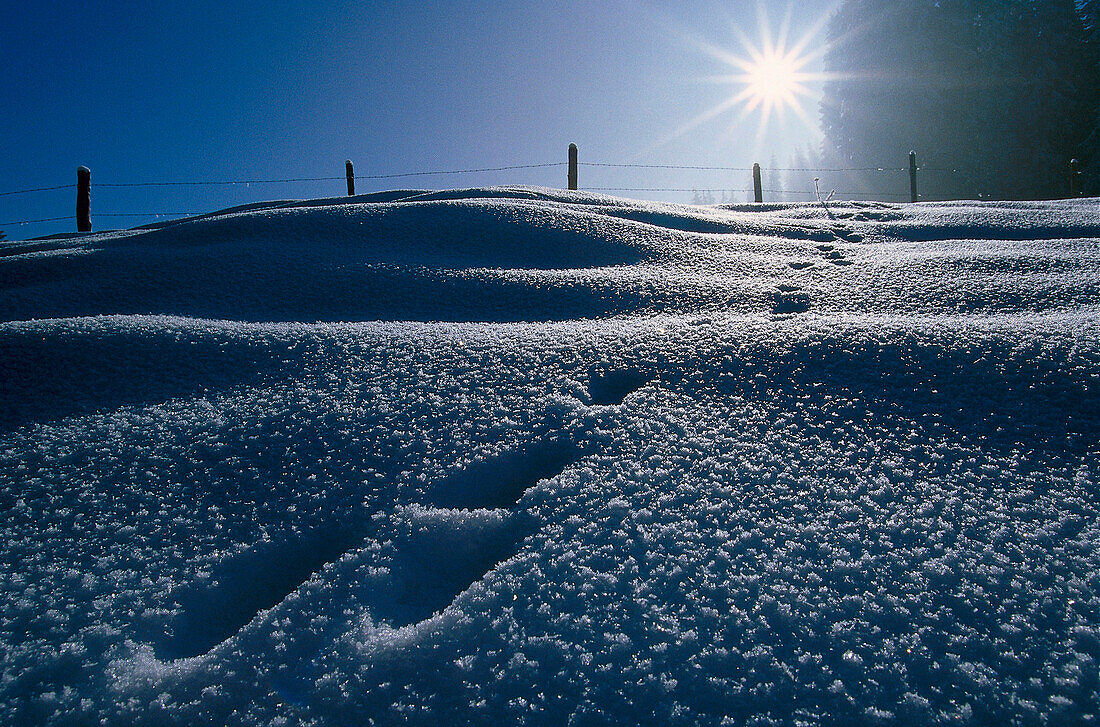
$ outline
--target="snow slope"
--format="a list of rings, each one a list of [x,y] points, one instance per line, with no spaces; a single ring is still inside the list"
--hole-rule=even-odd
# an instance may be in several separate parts
[[[0,244],[0,719],[4,724],[755,724],[1094,724],[1100,714],[1100,209],[1095,200],[1037,203],[779,205],[691,208],[528,187],[412,192],[247,207],[151,228]]]

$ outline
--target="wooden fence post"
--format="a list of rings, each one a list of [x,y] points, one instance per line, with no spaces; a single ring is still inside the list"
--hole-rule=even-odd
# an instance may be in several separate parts
[[[1075,158],[1070,160],[1070,197],[1078,197],[1080,193],[1079,186],[1080,172],[1078,160]]]
[[[917,186],[917,164],[915,151],[911,151],[909,155],[909,166],[911,202],[917,203],[919,198]]]
[[[352,160],[346,160],[346,169],[347,191],[347,196],[355,196],[355,180]]]
[[[578,190],[578,148],[576,144],[570,143],[568,151],[568,190]]]
[[[77,195],[76,206],[77,226],[78,232],[91,232],[90,207],[90,169],[84,166],[80,166],[77,170]]]
[[[761,167],[759,163],[754,163],[753,170],[754,196],[756,203],[763,203],[762,178]]]

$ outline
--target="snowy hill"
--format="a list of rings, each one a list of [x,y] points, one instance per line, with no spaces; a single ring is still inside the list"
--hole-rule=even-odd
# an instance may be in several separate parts
[[[533,188],[494,188],[264,204],[135,230],[0,244],[0,722],[7,724],[931,724],[1094,724],[1100,715],[1100,207],[1095,200],[1041,203],[758,205],[695,208]]]

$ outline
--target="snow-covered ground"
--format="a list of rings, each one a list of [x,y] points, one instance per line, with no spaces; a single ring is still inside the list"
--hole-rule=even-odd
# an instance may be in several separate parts
[[[1043,203],[869,204],[739,206],[692,208],[527,187],[400,193],[256,206],[146,229],[0,244],[0,724],[540,724],[1094,724],[1100,717],[1100,212],[1097,200]]]

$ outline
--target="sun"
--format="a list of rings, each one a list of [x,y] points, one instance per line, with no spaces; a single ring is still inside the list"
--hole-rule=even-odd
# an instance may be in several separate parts
[[[738,100],[747,100],[749,111],[761,106],[777,108],[792,107],[799,103],[799,99],[809,93],[803,81],[808,80],[801,71],[807,62],[806,58],[797,57],[794,53],[782,54],[773,51],[764,54],[744,64],[744,73],[738,76],[737,80],[744,84],[744,88],[738,95]]]
[[[720,44],[689,32],[680,36],[689,46],[725,66],[726,72],[698,77],[695,81],[728,87],[729,91],[720,102],[702,111],[653,145],[659,147],[686,134],[717,117],[730,114],[733,133],[740,134],[741,122],[752,116],[757,117],[756,145],[761,146],[772,131],[794,139],[814,138],[820,131],[811,110],[820,99],[820,85],[831,77],[819,69],[827,45],[820,39],[829,15],[821,13],[814,22],[804,25],[802,34],[792,34],[791,6],[779,26],[774,31],[769,19],[767,4],[761,0],[757,6],[757,33],[751,38],[743,29],[744,23],[730,23],[734,43]],[[798,119],[801,130],[797,132],[787,121],[788,113]]]
[[[773,114],[783,117],[788,110],[801,118],[808,126],[813,127],[814,123],[806,109],[807,102],[814,98],[813,84],[825,79],[823,73],[811,71],[809,67],[821,57],[822,49],[811,50],[809,46],[816,32],[816,28],[799,40],[789,45],[787,24],[773,37],[764,18],[759,45],[742,36],[743,54],[721,53],[719,58],[739,72],[717,79],[735,86],[728,103],[730,107],[742,106],[741,118],[759,110],[762,134]]]
[[[793,0],[788,0],[786,10],[778,26],[772,25],[768,10],[774,12],[778,0],[758,0],[756,4],[757,24],[753,33],[744,14],[719,14],[705,32],[680,26],[662,17],[662,29],[688,48],[717,63],[719,72],[689,77],[690,86],[720,86],[720,93],[705,93],[710,104],[638,152],[638,158],[677,140],[720,117],[728,118],[728,137],[738,148],[754,154],[791,148],[820,139],[821,129],[813,111],[821,103],[823,84],[837,77],[821,69],[828,46],[823,37],[830,15],[826,13],[802,14],[798,23],[794,22]],[[751,148],[744,145],[751,132],[745,127],[750,120],[756,125],[755,142]]]

